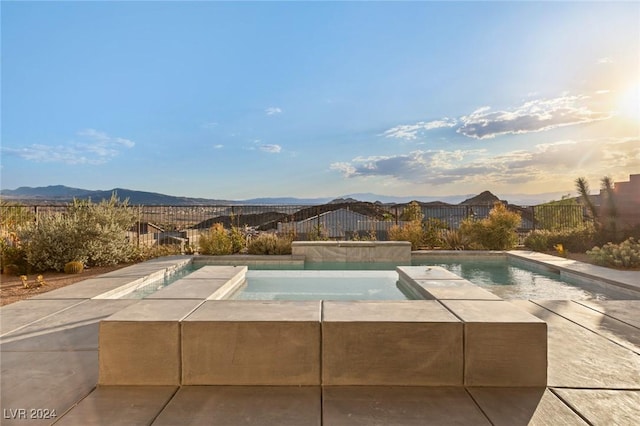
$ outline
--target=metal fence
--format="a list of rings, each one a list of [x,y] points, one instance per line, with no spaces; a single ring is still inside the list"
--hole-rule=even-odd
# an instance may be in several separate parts
[[[311,235],[321,235],[334,239],[350,239],[369,234],[379,240],[387,240],[390,227],[403,224],[403,214],[407,206],[389,206],[367,203],[345,203],[314,206],[304,205],[206,205],[184,206],[128,206],[138,219],[129,232],[132,241],[145,244],[182,239],[194,244],[201,232],[220,222],[227,228],[234,226],[260,231],[295,233],[297,239],[307,239]],[[510,205],[507,207],[521,215],[520,235],[536,229],[562,230],[575,228],[590,220],[582,206],[576,205],[548,205],[520,207]],[[481,219],[487,217],[493,205],[421,205],[424,221],[437,221],[443,228],[457,229],[465,218]],[[1,216],[0,229],[3,235],[29,222],[36,222],[44,216],[64,212],[67,206],[35,205],[31,206],[1,205],[0,210]]]

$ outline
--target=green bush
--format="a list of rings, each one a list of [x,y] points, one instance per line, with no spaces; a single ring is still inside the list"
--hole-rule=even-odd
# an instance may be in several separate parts
[[[443,234],[444,231],[447,230],[447,224],[441,220],[436,218],[430,218],[425,221],[422,224],[423,229],[422,244],[427,247],[432,248],[442,247],[444,245]]]
[[[14,234],[10,237],[0,240],[0,265],[2,272],[11,275],[27,274],[29,268],[28,266],[26,250]]]
[[[230,236],[232,248],[232,253],[239,253],[243,251],[246,247],[246,237],[238,227],[232,226],[230,233]]]
[[[421,221],[412,221],[401,226],[395,225],[390,228],[388,234],[389,240],[396,241],[407,241],[411,242],[411,250],[418,250],[423,244],[423,231]]]
[[[274,234],[264,233],[253,239],[248,245],[248,253],[255,255],[282,255],[291,254],[292,250],[291,243],[292,245],[292,239],[288,237],[280,237]]]
[[[226,255],[233,254],[233,242],[229,233],[224,227],[224,225],[220,223],[215,223],[208,231],[200,236],[199,241],[200,254],[209,255]]]
[[[413,222],[421,222],[424,216],[421,207],[417,201],[413,201],[407,205],[403,211],[400,216],[400,220],[404,221]]]
[[[549,242],[552,232],[547,230],[534,230],[529,232],[525,238],[523,243],[525,247],[533,251],[541,252],[545,252],[550,250],[550,246]]]
[[[165,256],[178,255],[182,254],[182,248],[180,244],[155,244],[150,246],[148,245],[144,245],[137,249],[136,254],[135,261],[140,262],[156,258]],[[185,247],[185,251],[186,250],[190,251],[190,247]]]
[[[507,250],[516,246],[518,241],[517,230],[521,222],[521,218],[519,213],[509,211],[503,203],[496,202],[488,217],[480,220],[476,220],[469,218],[463,220],[460,227],[460,231],[463,237],[468,239],[470,248],[486,249],[491,250]]]
[[[313,226],[311,230],[307,234],[307,241],[328,241],[329,237],[328,232],[322,223],[315,226]]]
[[[64,269],[64,273],[69,274],[75,274],[82,273],[84,269],[84,265],[82,262],[76,261],[70,261],[65,264]]]
[[[42,217],[39,221],[24,228],[20,233],[20,238],[25,247],[28,264],[38,271],[54,270],[61,272],[68,261],[78,261],[90,266],[112,265],[131,261],[135,255],[135,249],[127,238],[126,232],[135,222],[135,213],[127,207],[127,202],[120,203],[114,195],[110,200],[104,200],[98,204],[90,201],[74,200],[67,208],[65,212]]]
[[[636,268],[640,267],[640,243],[633,238],[630,238],[619,244],[607,243],[601,248],[597,247],[597,246],[587,252],[590,258],[597,264],[605,266],[609,266],[623,268]]]
[[[568,230],[557,231],[541,230],[531,231],[524,240],[524,246],[532,250],[541,252],[552,251],[556,245],[561,244],[565,250],[575,253],[583,253],[595,245],[597,241],[595,229],[592,224],[587,226]]]

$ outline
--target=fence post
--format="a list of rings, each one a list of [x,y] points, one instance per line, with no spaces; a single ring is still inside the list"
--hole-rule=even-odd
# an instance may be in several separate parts
[[[532,230],[536,231],[536,219],[535,210],[535,206],[531,206]]]
[[[141,205],[138,205],[138,215],[137,238],[137,245],[138,249],[140,246],[140,242],[141,226],[141,220],[142,216],[141,209]]]

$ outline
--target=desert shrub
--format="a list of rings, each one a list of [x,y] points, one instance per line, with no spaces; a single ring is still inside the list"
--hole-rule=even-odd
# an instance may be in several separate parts
[[[496,202],[488,217],[480,220],[476,220],[472,218],[465,219],[461,222],[460,231],[464,238],[468,238],[469,242],[470,248],[474,248],[494,250],[505,250],[510,249],[516,246],[518,241],[517,230],[521,222],[521,218],[519,213],[509,211],[503,203]]]
[[[442,247],[444,244],[443,236],[443,232],[448,228],[447,224],[441,220],[436,218],[430,218],[422,223],[423,231],[422,241],[422,245],[426,246],[430,248]]]
[[[292,239],[286,236],[282,237],[268,233],[264,233],[253,239],[251,241],[248,245],[248,253],[255,255],[282,255],[291,254],[292,250],[291,243],[292,245]]]
[[[371,229],[369,232],[363,231],[353,231],[346,233],[346,239],[352,241],[377,241],[377,235],[375,229]]]
[[[232,253],[239,253],[243,251],[246,247],[246,238],[245,234],[241,230],[241,229],[233,225],[229,234],[231,242],[231,247]]]
[[[166,256],[177,255],[182,254],[183,247],[179,244],[155,244],[153,245],[142,245],[136,250],[135,261],[140,262],[160,257]],[[185,251],[189,250],[191,249],[185,247]]]
[[[52,270],[61,272],[68,261],[78,261],[90,266],[112,265],[131,261],[135,254],[135,247],[127,240],[126,232],[135,222],[135,215],[128,207],[126,201],[122,203],[114,196],[109,200],[104,200],[97,204],[90,201],[74,200],[64,212],[42,217],[39,221],[24,228],[20,233],[20,238],[24,243],[28,264],[38,271]]]
[[[84,265],[82,262],[76,261],[70,261],[65,264],[64,268],[64,272],[67,274],[75,274],[82,273],[84,269]]]
[[[399,226],[400,225],[395,225],[390,228],[388,234],[389,240],[396,241],[410,241],[412,250],[418,250],[423,244],[423,229],[420,221],[412,221]]]
[[[581,227],[568,230],[553,231],[545,230],[535,230],[529,233],[524,241],[524,246],[532,250],[541,252],[553,251],[556,246],[560,244],[566,251],[576,253],[583,253],[595,245],[598,240],[595,228],[591,225]]]
[[[464,250],[468,244],[468,242],[461,232],[458,230],[447,230],[449,229],[443,231],[442,236],[442,241],[444,249],[453,250]]]
[[[313,227],[307,234],[307,240],[312,241],[325,241],[329,240],[329,236],[327,231],[323,224],[319,224],[319,225]]]
[[[22,238],[25,242],[27,262],[37,271],[45,271],[49,270],[62,271],[66,263],[70,261],[78,261],[86,264],[88,260],[87,251],[85,247],[86,242],[83,238],[76,219],[63,213],[57,213],[49,216],[42,217],[37,224],[29,227],[23,231]]]
[[[222,223],[215,223],[209,230],[200,236],[199,241],[200,254],[209,255],[224,255],[233,254],[233,243],[228,231],[224,227]]]
[[[128,239],[126,233],[134,224],[137,218],[133,210],[129,208],[127,201],[121,202],[113,195],[110,200],[104,200],[99,203],[94,203],[90,201],[74,201],[69,208],[67,214],[74,218],[77,223],[80,236],[85,244],[87,257],[87,265],[94,266],[114,265],[120,263],[129,262],[134,258],[135,249]]]
[[[640,243],[633,238],[630,238],[619,244],[608,243],[600,248],[597,246],[587,252],[590,258],[597,264],[605,266],[610,266],[624,268],[636,268],[640,267]]]
[[[405,221],[412,222],[416,221],[417,222],[422,222],[423,216],[422,209],[417,201],[412,201],[403,211],[400,216],[400,220]]]
[[[20,275],[28,272],[29,266],[28,268],[27,256],[25,248],[15,233],[11,232],[9,236],[0,240],[0,266],[3,273],[10,275]]]
[[[559,244],[563,244],[567,251],[577,253],[583,253],[594,246],[597,241],[597,235],[593,224],[585,227],[564,231],[552,241],[553,245]]]
[[[543,252],[548,251],[550,246],[549,241],[550,235],[552,232],[545,230],[533,230],[526,236],[523,243],[525,247],[533,251]]]

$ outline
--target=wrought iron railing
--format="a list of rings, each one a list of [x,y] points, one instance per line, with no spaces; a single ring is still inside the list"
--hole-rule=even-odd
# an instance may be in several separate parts
[[[387,205],[367,203],[345,203],[313,206],[305,205],[214,205],[168,206],[142,205],[124,207],[132,210],[138,220],[131,230],[137,237],[153,235],[155,239],[164,235],[196,234],[219,222],[228,228],[232,226],[247,227],[260,231],[294,232],[303,239],[306,234],[322,231],[330,238],[348,238],[355,235],[374,234],[376,239],[385,240],[390,227],[403,224],[403,213],[406,206]],[[518,212],[521,217],[520,234],[536,229],[562,230],[573,229],[591,220],[580,205],[549,205],[518,207],[509,205],[509,209]],[[465,218],[481,219],[487,217],[493,206],[489,205],[421,205],[423,220],[438,221],[443,228],[457,229]],[[1,215],[0,229],[4,234],[29,222],[37,222],[42,216],[65,212],[66,206],[34,205],[1,205],[0,210]]]

